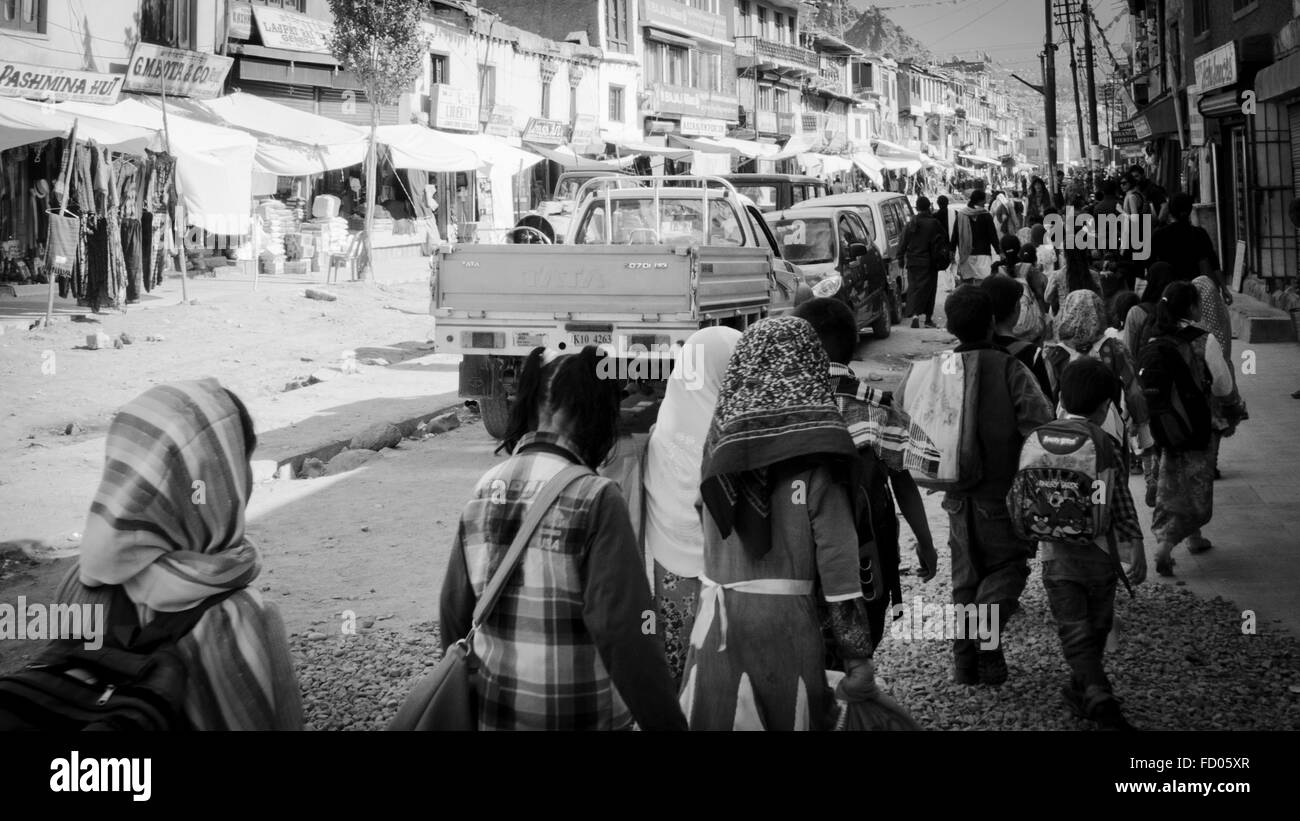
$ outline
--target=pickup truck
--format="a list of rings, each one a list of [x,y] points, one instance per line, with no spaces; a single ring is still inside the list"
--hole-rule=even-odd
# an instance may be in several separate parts
[[[597,178],[605,178],[603,185],[619,188],[638,187],[627,175],[614,171],[586,170],[564,172],[558,178],[551,198],[538,204],[536,209],[522,215],[516,224],[516,228],[531,228],[543,235],[552,243],[564,243],[572,218],[578,202],[577,193],[590,181]],[[512,233],[512,242],[536,241],[536,234],[530,231]],[[600,189],[587,187],[586,192],[595,193]]]
[[[618,177],[637,182],[636,188],[615,188],[608,177],[589,180],[575,196],[580,206],[564,243],[446,246],[431,261],[430,293],[439,351],[460,354],[459,395],[476,400],[488,434],[501,439],[505,432],[509,403],[518,369],[530,351],[539,345],[572,352],[591,344],[609,351],[625,380],[652,394],[660,392],[687,336],[703,326],[722,324],[742,329],[766,316],[784,313],[809,291],[797,268],[782,259],[780,249],[757,208],[717,177]]]

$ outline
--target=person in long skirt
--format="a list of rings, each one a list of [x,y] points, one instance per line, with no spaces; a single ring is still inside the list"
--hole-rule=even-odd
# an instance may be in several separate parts
[[[701,489],[704,538],[704,577],[680,701],[692,730],[762,729],[777,730],[833,729],[841,713],[835,693],[852,702],[861,690],[874,689],[869,625],[859,573],[856,521],[850,493],[856,449],[833,399],[828,379],[829,361],[812,326],[801,318],[783,317],[760,321],[744,334],[731,358],[705,446]],[[833,692],[826,680],[820,601],[847,675]]]
[[[704,571],[704,539],[702,526],[695,502],[698,497],[705,440],[729,360],[741,333],[725,326],[713,326],[697,331],[686,340],[679,365],[673,370],[647,448],[644,486],[645,500],[644,541],[659,616],[659,631],[663,638],[670,671],[679,686],[700,593],[699,577]]]

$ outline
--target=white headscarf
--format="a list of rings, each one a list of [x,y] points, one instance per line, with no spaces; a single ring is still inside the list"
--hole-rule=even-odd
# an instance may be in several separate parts
[[[700,518],[695,506],[699,493],[704,445],[728,363],[742,333],[732,328],[713,326],[695,332],[686,340],[681,359],[669,379],[665,397],[648,444],[645,484],[646,521],[645,528],[646,549],[668,572],[693,579],[703,573],[703,536]]]

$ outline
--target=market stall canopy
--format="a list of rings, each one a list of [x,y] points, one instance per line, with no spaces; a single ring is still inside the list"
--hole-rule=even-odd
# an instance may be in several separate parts
[[[692,154],[691,150],[682,148],[657,145],[636,141],[612,141],[616,148],[622,153],[630,156],[641,155],[662,156],[677,161],[689,159]]]
[[[791,136],[784,146],[762,159],[776,161],[794,158],[800,154],[812,152],[824,142],[823,138],[817,135],[804,133]]]
[[[475,152],[449,138],[448,134],[416,124],[378,126],[377,139],[379,143],[388,146],[392,154],[393,167],[439,172],[472,171],[487,165]]]
[[[984,164],[998,166],[1002,166],[1002,162],[997,159],[962,153],[958,155],[958,158],[979,164]]]
[[[154,130],[94,117],[79,118],[74,114],[58,110],[51,106],[16,98],[0,98],[0,151],[50,139],[67,137],[74,121],[78,119],[78,138],[91,140],[114,151],[141,155],[146,148],[161,148],[157,134]]]
[[[490,167],[494,170],[502,168],[509,169],[512,174],[521,172],[542,161],[541,156],[514,146],[501,137],[488,134],[473,134],[446,132],[439,131],[439,135],[475,153],[483,164]]]
[[[879,186],[883,186],[883,172],[885,168],[884,164],[878,159],[874,153],[868,150],[860,150],[851,155],[852,162],[870,179]]]
[[[799,166],[804,169],[804,173],[815,176],[824,176],[840,174],[850,170],[854,164],[850,158],[811,152],[798,155]]]
[[[529,143],[529,149],[536,152],[544,158],[557,163],[567,170],[621,170],[629,166],[635,161],[635,157],[627,157],[616,160],[597,160],[581,156],[568,147],[549,148]]]
[[[217,234],[242,235],[250,231],[249,203],[252,197],[252,177],[257,139],[245,132],[206,123],[183,116],[173,116],[169,107],[166,128],[170,135],[170,150],[176,161],[177,185],[183,201],[187,223]],[[80,118],[103,119],[153,131],[161,141],[164,130],[163,111],[130,95],[113,105],[67,102],[58,104],[57,109]]]
[[[885,170],[899,170],[914,174],[923,169],[925,156],[921,152],[881,139],[874,141],[876,156]]]
[[[780,150],[775,144],[761,143],[749,140],[743,140],[727,137],[703,137],[687,138],[676,135],[669,135],[669,141],[682,148],[709,153],[727,153],[746,157],[752,159],[772,159]]]
[[[259,171],[284,176],[300,176],[353,166],[363,162],[367,149],[368,134],[361,128],[326,117],[299,110],[243,92],[235,93],[210,100],[176,99],[168,100],[169,112],[212,124],[248,132],[257,138],[256,164]],[[161,99],[141,96],[141,101],[161,110]]]

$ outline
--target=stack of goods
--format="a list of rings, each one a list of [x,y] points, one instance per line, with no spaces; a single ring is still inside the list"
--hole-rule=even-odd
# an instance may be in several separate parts
[[[292,211],[295,222],[300,223],[304,222],[307,218],[306,200],[301,197],[296,196],[286,199],[286,206]]]
[[[268,251],[277,255],[283,255],[285,251],[284,243],[286,235],[296,232],[298,224],[291,209],[279,200],[268,199],[258,203],[257,214],[262,226],[264,242],[261,251]]]
[[[312,220],[301,227],[304,243],[310,243],[318,253],[331,253],[345,250],[348,239],[348,221],[339,215],[340,199],[333,195],[321,195],[314,199],[312,207]]]
[[[392,236],[394,232],[394,221],[384,209],[377,210],[373,219],[373,236],[377,239],[384,239]]]

